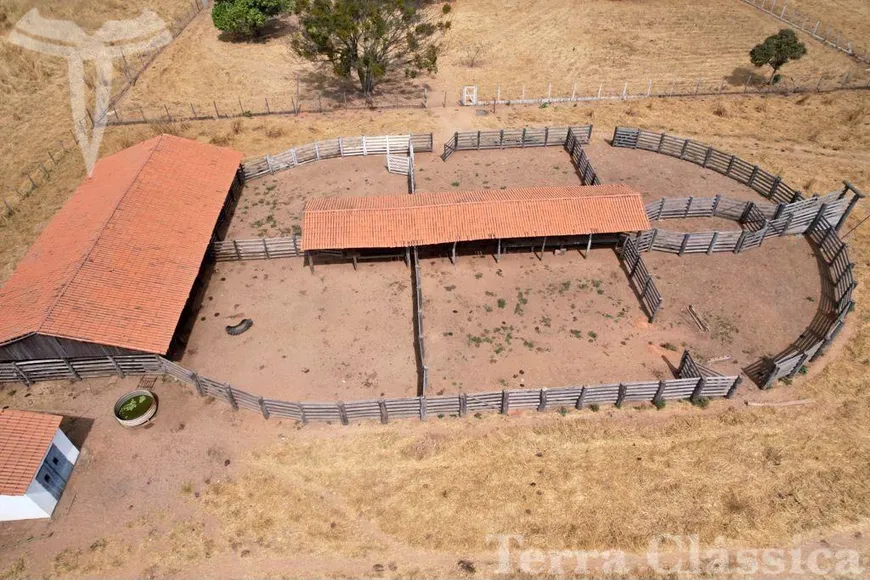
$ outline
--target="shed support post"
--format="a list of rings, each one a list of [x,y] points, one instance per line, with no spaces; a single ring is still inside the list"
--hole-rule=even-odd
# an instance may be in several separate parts
[[[588,236],[587,241],[585,259],[588,259],[590,253],[592,241],[592,236],[591,232]]]
[[[410,247],[406,247],[405,250],[405,259],[406,267],[410,268],[411,266],[411,260],[410,255],[411,257],[411,252]]]
[[[495,257],[495,261],[498,263],[500,260],[502,249],[501,239],[499,238],[497,241],[497,251]]]
[[[356,252],[353,252],[351,256],[352,258],[353,267],[355,271],[358,269],[358,257]],[[407,264],[407,260],[406,258],[406,262]]]
[[[314,272],[314,266],[313,255],[310,251],[306,251],[305,253],[305,257],[308,263],[310,270],[310,271],[313,275]]]
[[[542,243],[541,252],[539,259],[541,262],[543,259],[544,254],[546,247],[546,245],[547,237],[544,237],[544,239]]]
[[[455,268],[456,262],[456,250],[457,242],[453,242],[452,246],[451,257],[451,261]]]

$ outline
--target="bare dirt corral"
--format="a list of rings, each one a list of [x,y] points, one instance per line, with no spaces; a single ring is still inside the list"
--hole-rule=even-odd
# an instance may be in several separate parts
[[[349,264],[320,266],[313,276],[300,258],[278,260],[222,263],[217,265],[205,291],[205,297],[181,363],[205,376],[266,397],[290,401],[320,401],[415,396],[417,385],[413,338],[412,297],[409,272],[403,262],[363,263],[356,272]],[[238,323],[242,318],[251,318],[255,325],[241,336],[230,336],[225,331],[225,325]]]
[[[418,192],[432,192],[476,190],[550,186],[582,185],[568,154],[563,147],[541,147],[539,148],[455,152],[445,163],[436,155],[422,155],[415,158],[416,187]]]
[[[489,257],[460,257],[455,268],[446,259],[423,262],[425,328],[431,389],[437,394],[523,387],[555,387],[671,377],[683,348],[691,348],[703,360],[729,355],[732,359],[718,369],[725,374],[739,374],[740,368],[788,346],[807,327],[815,312],[821,290],[818,267],[808,244],[800,238],[768,240],[762,250],[733,255],[679,257],[656,252],[643,255],[665,300],[656,322],[650,325],[613,250],[593,250],[588,261],[574,250],[564,255],[545,254],[543,262],[528,254],[508,254],[497,264]],[[690,303],[706,319],[711,331],[702,333],[684,312]]]
[[[227,234],[228,238],[277,237],[300,232],[303,212],[306,201],[313,198],[337,196],[352,197],[382,195],[408,195],[407,176],[388,173],[383,156],[366,156],[323,160],[252,180],[247,183],[239,200]]]

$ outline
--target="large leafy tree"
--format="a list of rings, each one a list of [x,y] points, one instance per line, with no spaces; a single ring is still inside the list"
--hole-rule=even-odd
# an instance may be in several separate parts
[[[215,25],[218,29],[240,38],[251,38],[259,35],[269,18],[275,16],[292,8],[291,0],[215,0],[212,12],[212,18]]]
[[[790,29],[782,29],[777,34],[769,36],[764,42],[755,46],[750,52],[750,59],[753,65],[760,67],[767,65],[773,69],[769,82],[774,84],[778,77],[777,73],[782,66],[793,60],[797,60],[806,54],[807,48],[798,38],[795,32]]]
[[[390,72],[401,71],[411,79],[424,71],[437,72],[437,61],[441,48],[440,41],[443,33],[451,23],[440,18],[450,10],[437,11],[428,7],[424,0],[296,0],[295,10],[300,22],[300,31],[294,38],[292,45],[297,54],[310,60],[325,60],[331,63],[335,73],[344,78],[356,76],[362,89],[368,95]]]

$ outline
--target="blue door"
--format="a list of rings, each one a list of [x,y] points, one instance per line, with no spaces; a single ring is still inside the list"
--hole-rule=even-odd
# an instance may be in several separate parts
[[[59,449],[55,445],[51,445],[45,461],[65,482],[68,481],[73,469],[73,465]]]

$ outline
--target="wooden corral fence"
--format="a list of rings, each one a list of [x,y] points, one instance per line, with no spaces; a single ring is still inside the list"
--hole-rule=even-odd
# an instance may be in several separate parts
[[[586,133],[585,128],[579,138],[575,133],[573,128],[569,128],[564,147],[568,152],[579,175],[583,185],[600,185],[600,181],[591,163],[582,146],[583,143],[588,143],[591,137],[592,126],[589,126]]]
[[[156,355],[107,357],[98,359],[45,360],[22,363],[0,363],[0,383],[22,383],[30,385],[37,381],[72,380],[104,376],[167,375],[189,385],[200,395],[222,400],[236,410],[245,409],[260,413],[267,419],[272,416],[291,419],[306,423],[314,421],[347,424],[354,420],[371,419],[386,423],[393,419],[453,416],[463,417],[470,413],[493,412],[504,414],[517,410],[547,410],[572,407],[578,409],[595,405],[613,404],[620,407],[624,402],[648,402],[697,398],[732,397],[740,381],[739,377],[716,377],[690,376],[690,371],[674,379],[546,389],[515,389],[432,397],[425,396],[340,402],[292,402],[265,398],[202,376]]]
[[[662,303],[662,297],[655,285],[653,279],[643,261],[634,240],[627,235],[621,238],[621,245],[618,251],[620,259],[627,273],[630,282],[634,287],[642,304],[647,311],[650,322],[653,322]]]
[[[816,317],[807,329],[792,346],[765,365],[763,388],[770,388],[780,378],[790,378],[801,372],[805,372],[805,365],[819,358],[844,327],[846,318],[854,307],[853,292],[857,285],[853,272],[854,265],[849,256],[847,246],[838,236],[836,228],[822,216],[806,234],[810,242],[817,248],[821,258],[827,267],[826,284]]]
[[[243,165],[245,179],[250,179],[284,170],[308,163],[332,158],[373,155],[408,154],[411,145],[417,152],[433,150],[433,138],[431,133],[406,135],[345,137],[306,144],[274,155],[270,155],[246,161]]]
[[[870,49],[860,47],[847,38],[839,31],[818,19],[808,14],[802,13],[795,8],[789,6],[789,0],[743,0],[743,1],[796,28],[811,35],[815,40],[841,51],[853,57],[862,62],[870,64]]]
[[[413,284],[414,296],[413,301],[415,310],[414,325],[416,335],[418,366],[420,376],[419,395],[426,395],[428,391],[429,377],[429,370],[426,361],[426,352],[424,338],[423,295],[422,294],[422,276],[420,271],[418,251],[414,246],[411,250],[411,258],[413,270]]]
[[[782,182],[781,178],[768,172],[733,155],[719,151],[708,145],[682,138],[635,128],[616,127],[611,144],[615,147],[623,147],[651,151],[688,161],[726,176],[752,189],[764,197],[774,202],[793,203],[804,198],[801,193]]]
[[[210,255],[217,262],[298,257],[303,255],[301,248],[301,235],[295,234],[288,237],[214,241],[210,244]]]
[[[450,140],[444,144],[444,150],[441,157],[446,161],[455,151],[556,146],[566,146],[571,132],[573,141],[582,145],[589,142],[592,132],[592,124],[588,126],[505,129],[486,131],[456,132]]]
[[[696,362],[687,349],[682,356],[679,368],[675,373],[678,378],[700,378],[695,390],[690,396],[690,400],[696,402],[702,397],[707,396],[703,394],[709,391],[709,387],[714,385],[720,388],[727,387],[726,398],[731,398],[742,381],[742,377],[737,376],[737,379],[732,381],[732,377],[727,377]]]

